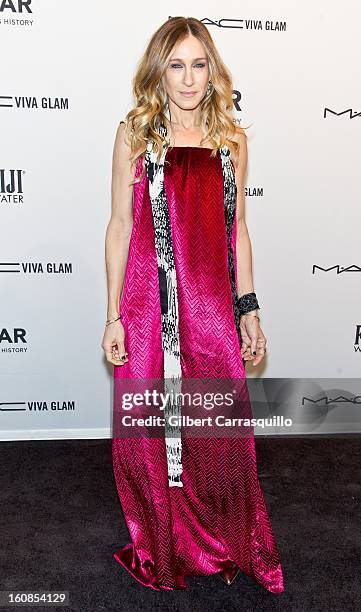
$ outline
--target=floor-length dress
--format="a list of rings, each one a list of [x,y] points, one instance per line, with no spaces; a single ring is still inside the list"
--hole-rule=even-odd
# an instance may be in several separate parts
[[[184,438],[182,442],[183,487],[169,487],[164,437],[121,437],[113,434],[112,448],[115,482],[131,541],[114,552],[114,558],[142,585],[160,591],[187,588],[186,576],[214,574],[234,561],[244,573],[273,593],[284,591],[281,562],[258,478],[254,437],[216,438]],[[164,169],[164,183],[172,235],[177,282],[181,371],[185,378],[223,378],[245,379],[245,369],[240,350],[240,336],[235,322],[229,269],[230,259],[224,203],[224,181],[220,152],[212,159],[211,149],[190,146],[167,148]],[[162,341],[160,283],[155,244],[155,235],[149,189],[149,179],[147,175],[134,187],[133,206],[133,226],[120,308],[129,360],[125,366],[114,366],[114,385],[120,387],[125,379],[142,378],[161,379],[164,374],[164,356]],[[231,247],[235,262],[235,220],[231,227],[232,239]],[[141,173],[142,158],[138,158],[135,176]]]

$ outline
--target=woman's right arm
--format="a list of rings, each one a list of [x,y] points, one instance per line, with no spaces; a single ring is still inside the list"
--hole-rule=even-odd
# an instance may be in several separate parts
[[[113,150],[112,167],[111,202],[111,216],[106,230],[105,243],[105,256],[107,276],[107,290],[108,296],[107,319],[113,319],[119,316],[119,307],[121,295],[123,288],[129,248],[129,244],[133,225],[133,185],[129,185],[134,178],[135,167],[131,166],[129,158],[131,151],[130,146],[124,142],[125,123],[120,123],[117,129]],[[124,339],[124,329],[120,320],[106,326],[102,344],[108,361],[115,365],[120,365],[127,360],[120,361],[119,357],[125,354]]]

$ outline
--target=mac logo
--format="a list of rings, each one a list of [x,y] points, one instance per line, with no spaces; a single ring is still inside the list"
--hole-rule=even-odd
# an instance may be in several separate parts
[[[326,107],[324,110],[324,118],[326,118],[326,115],[329,114],[340,116],[343,115],[349,115],[349,119],[352,119],[356,117],[360,117],[361,116],[361,112],[356,112],[351,109],[349,109],[339,112],[333,111],[333,110]]]
[[[221,28],[232,28],[246,30],[259,30],[286,31],[286,21],[273,21],[267,20],[263,22],[259,20],[247,19],[223,18],[217,20],[213,20],[207,17],[200,20],[205,26],[210,26],[212,25]],[[168,20],[172,18],[171,16],[168,16]]]
[[[334,397],[329,397],[325,395],[325,396],[318,398],[317,400],[310,397],[304,396],[302,398],[302,405],[305,405],[306,402],[316,404],[321,403],[327,405],[337,403],[342,403],[361,404],[361,396],[346,397],[342,395]]]
[[[43,97],[39,99],[34,96],[22,96],[0,95],[0,107],[8,108],[35,109],[39,108],[53,110],[69,110],[69,98],[53,98]]]
[[[360,324],[356,324],[355,343],[354,341],[355,352],[360,352],[361,350],[360,342],[361,336],[361,326]]]
[[[327,268],[323,268],[323,267],[317,265],[313,265],[312,272],[312,274],[315,274],[317,269],[323,272],[336,271],[337,275],[342,274],[340,273],[357,272],[361,272],[361,268],[359,266],[355,265],[351,265],[347,267],[344,267],[339,265],[335,265],[331,267]]]

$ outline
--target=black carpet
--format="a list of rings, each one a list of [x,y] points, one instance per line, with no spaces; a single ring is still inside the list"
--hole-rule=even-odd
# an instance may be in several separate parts
[[[105,611],[223,611],[299,610],[314,611],[356,610],[361,608],[361,535],[360,506],[361,437],[342,437],[336,438],[256,438],[260,480],[283,564],[285,593],[271,594],[242,573],[231,586],[225,585],[219,576],[186,578],[189,586],[186,591],[156,592],[137,583],[112,557],[113,552],[130,541],[116,492],[111,460],[111,440],[89,440],[4,442],[0,444],[1,462],[1,504],[0,591],[70,591],[70,606],[55,609],[92,612]],[[31,606],[16,609],[44,611],[49,607]],[[15,608],[0,607],[0,611]]]

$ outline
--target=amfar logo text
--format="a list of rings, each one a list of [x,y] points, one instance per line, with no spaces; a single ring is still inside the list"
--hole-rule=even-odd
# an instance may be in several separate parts
[[[23,328],[14,328],[11,334],[5,327],[0,332],[0,344],[4,342],[11,344],[17,344],[21,341],[23,343],[27,343],[25,336],[26,336],[26,330]]]
[[[9,10],[14,13],[19,12],[17,13],[22,13],[26,11],[28,13],[32,13],[31,7],[30,7],[32,0],[0,0],[0,12],[7,10]]]
[[[233,100],[234,106],[237,111],[241,111],[240,103],[241,99],[241,92],[237,90],[233,90],[233,94],[234,94]]]
[[[0,329],[0,353],[26,353],[28,350],[28,345],[26,337],[27,331],[23,328],[13,328],[11,331],[6,328],[2,328],[4,329]]]

